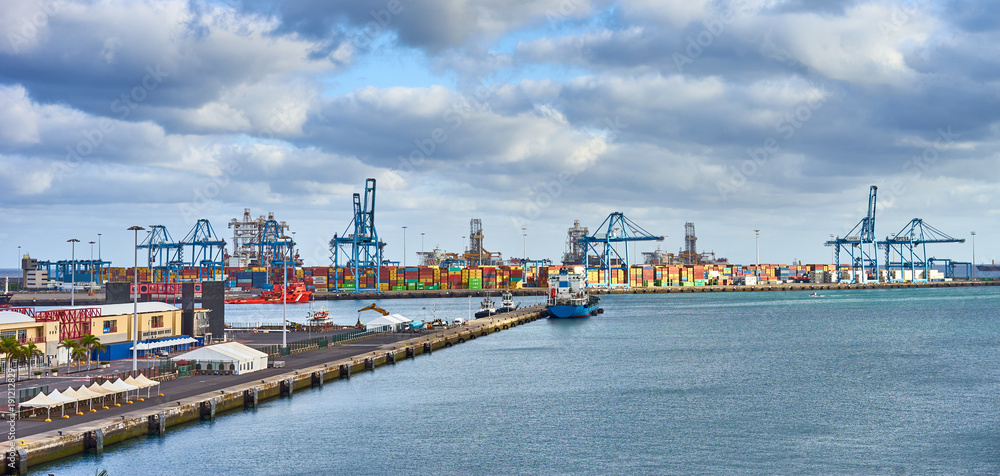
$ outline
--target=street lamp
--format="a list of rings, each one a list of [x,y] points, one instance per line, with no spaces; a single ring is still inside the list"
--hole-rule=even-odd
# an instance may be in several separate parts
[[[66,241],[71,243],[71,261],[70,265],[71,269],[71,306],[75,306],[75,243],[81,241],[75,238]]]
[[[133,271],[134,279],[133,300],[134,298],[133,315],[133,321],[132,332],[133,336],[132,355],[132,371],[137,372],[137,346],[138,326],[137,311],[138,289],[137,247],[138,243],[137,235],[139,230],[145,230],[145,228],[140,226],[132,226],[127,229],[135,233],[134,244],[134,266]]]
[[[406,230],[407,226],[402,226],[403,234],[403,266],[405,269],[406,265]]]
[[[972,238],[972,279],[975,280],[976,278],[976,271],[975,248],[975,238],[976,232],[972,230],[971,234]]]
[[[527,261],[526,256],[526,227],[522,227],[523,245],[523,252],[522,257],[523,255],[522,261],[523,261]],[[522,266],[524,263],[522,262]]]
[[[755,239],[756,261],[755,274],[758,278],[758,281],[760,276],[759,269],[759,262],[760,264],[759,255],[759,229],[755,229]]]
[[[94,271],[93,250],[93,245],[96,243],[93,241],[88,242],[91,246],[90,268],[90,280],[92,286],[94,282]]]
[[[424,239],[425,233],[423,232],[420,233],[421,237],[421,252],[424,252]]]
[[[287,350],[287,266],[289,257],[286,257],[283,261],[283,310],[282,333],[282,348]],[[289,236],[282,236],[281,239],[286,242],[289,256],[291,253],[291,247],[294,246],[294,242]]]

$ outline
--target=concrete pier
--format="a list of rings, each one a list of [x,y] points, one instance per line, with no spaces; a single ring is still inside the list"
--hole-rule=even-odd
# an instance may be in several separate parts
[[[255,407],[261,402],[318,386],[342,378],[347,378],[353,373],[375,370],[384,365],[462,343],[472,339],[539,319],[544,306],[533,306],[518,311],[470,321],[464,326],[442,330],[428,334],[414,334],[413,338],[383,345],[375,350],[302,368],[289,368],[285,373],[176,400],[165,401],[169,396],[160,398],[164,403],[104,418],[29,435],[19,439],[16,450],[23,451],[23,464],[15,465],[14,474],[24,474],[28,467],[88,451],[103,451],[104,447],[132,438],[153,434],[164,434],[168,428],[184,423],[201,419],[211,419],[229,411]],[[402,347],[406,352],[397,352]]]

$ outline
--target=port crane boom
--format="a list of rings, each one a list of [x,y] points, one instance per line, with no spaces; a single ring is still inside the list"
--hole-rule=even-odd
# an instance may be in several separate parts
[[[841,259],[840,255],[841,251],[847,253],[850,259],[853,281],[865,284],[869,280],[868,271],[875,273],[874,280],[878,280],[878,244],[875,233],[877,190],[877,186],[872,185],[870,189],[867,214],[861,221],[850,230],[845,237],[837,237],[826,242],[826,245],[835,247],[835,264],[838,274],[840,270]]]
[[[628,218],[622,212],[613,212],[602,223],[592,235],[584,236],[580,241],[584,246],[584,264],[586,268],[590,269],[590,261],[589,250],[593,250],[599,258],[600,266],[605,272],[605,279],[603,285],[609,287],[629,287],[628,271],[629,267],[629,243],[640,241],[663,241],[666,237],[653,235]],[[618,270],[624,270],[625,278],[623,283],[612,283],[611,273]],[[619,252],[615,245],[624,243],[624,255]]]

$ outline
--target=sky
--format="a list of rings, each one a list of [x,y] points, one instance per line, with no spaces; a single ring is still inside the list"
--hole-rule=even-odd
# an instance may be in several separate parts
[[[560,260],[574,219],[594,232],[610,213],[619,212],[666,242],[642,242],[637,249],[677,251],[683,244],[684,222],[695,223],[699,248],[738,263],[765,262],[831,263],[830,235],[845,236],[866,214],[869,186],[878,185],[876,235],[896,233],[915,217],[958,239],[976,234],[976,261],[997,260],[1000,162],[1000,5],[982,1],[712,0],[541,0],[525,3],[494,0],[275,1],[271,0],[3,0],[0,14],[0,267],[17,267],[18,249],[40,259],[87,258],[100,233],[100,256],[122,267],[133,262],[133,225],[162,225],[179,241],[204,217],[226,241],[233,241],[228,223],[249,208],[253,216],[272,214],[289,225],[307,266],[330,264],[329,239],[347,229],[352,217],[352,194],[363,191],[366,178],[376,178],[376,223],[388,259],[403,261],[415,265],[420,248],[453,251],[463,246],[471,218],[483,220],[485,248],[512,257]],[[930,256],[969,261],[974,248],[967,243],[931,246]]]

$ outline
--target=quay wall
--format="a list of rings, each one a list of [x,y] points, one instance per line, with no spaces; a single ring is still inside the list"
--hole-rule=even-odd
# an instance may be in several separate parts
[[[376,351],[332,361],[326,364],[296,369],[257,382],[233,386],[216,393],[206,393],[166,404],[66,428],[58,432],[53,431],[27,437],[18,445],[18,450],[24,450],[16,464],[23,474],[28,467],[89,451],[100,451],[106,446],[130,439],[151,434],[161,434],[164,429],[205,418],[213,418],[221,413],[255,406],[265,401],[287,395],[290,399],[297,392],[376,368],[419,355],[426,354],[534,321],[541,318],[543,306],[533,306],[522,310],[497,315],[490,319],[477,319],[460,328],[446,329],[383,347]]]

